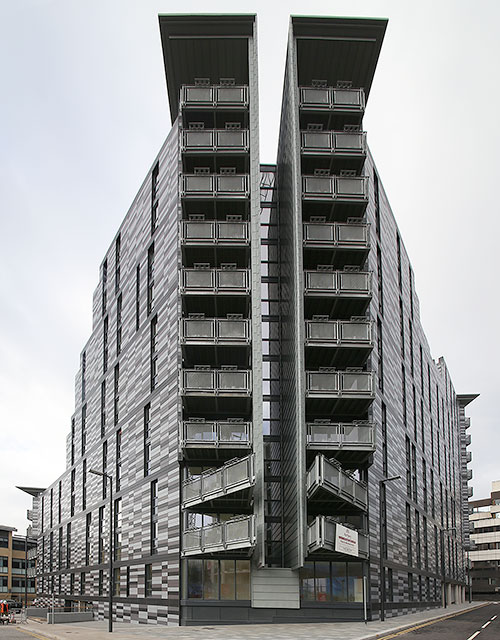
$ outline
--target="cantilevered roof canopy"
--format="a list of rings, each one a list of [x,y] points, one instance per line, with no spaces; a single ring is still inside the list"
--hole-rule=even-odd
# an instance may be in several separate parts
[[[248,39],[253,37],[255,18],[255,14],[216,15],[194,15],[159,15],[159,22],[172,123],[178,115],[180,89],[183,84],[194,84],[195,78],[210,78],[211,84],[218,84],[221,78],[234,78],[236,84],[249,84],[249,72]]]
[[[364,88],[366,97],[368,97],[388,21],[384,19],[292,16],[292,27],[296,42],[299,86],[310,86],[313,80],[326,80],[328,86],[335,86],[340,81],[351,81],[354,88]]]
[[[457,400],[459,404],[463,407],[467,406],[469,404],[478,397],[479,397],[480,394],[457,394]]]
[[[24,487],[18,486],[15,488],[17,488],[34,497],[36,497],[45,491],[46,489],[42,488],[30,487]]]

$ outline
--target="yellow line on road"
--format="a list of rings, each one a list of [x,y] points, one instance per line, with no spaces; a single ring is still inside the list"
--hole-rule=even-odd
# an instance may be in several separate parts
[[[30,631],[18,627],[15,628],[20,632],[31,635],[32,636],[39,639],[40,640],[50,640],[46,637],[48,636],[44,636],[38,635]]]
[[[454,614],[436,619],[425,623],[408,628],[392,634],[381,636],[377,640],[388,640],[408,633],[419,629],[428,626],[450,619],[466,613],[472,610],[475,610],[490,604],[488,602],[477,607],[458,612]]]

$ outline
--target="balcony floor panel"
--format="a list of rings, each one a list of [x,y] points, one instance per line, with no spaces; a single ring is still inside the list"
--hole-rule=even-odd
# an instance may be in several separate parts
[[[366,512],[365,508],[348,500],[341,497],[331,490],[324,487],[319,486],[315,490],[307,499],[308,511],[309,515],[337,515],[354,514]]]
[[[324,443],[307,443],[307,462],[309,466],[319,452],[323,454],[327,457],[336,459],[346,470],[361,468],[366,468],[373,463],[373,456],[376,446],[359,447],[359,448],[347,446],[340,448],[333,445],[327,445]]]
[[[366,160],[366,156],[363,152],[346,154],[341,152],[333,152],[329,149],[319,150],[321,149],[307,150],[303,149],[301,153],[301,173],[304,175],[312,175],[315,169],[328,169],[331,175],[339,175],[340,171],[345,170],[355,170],[357,175],[361,175]]]
[[[191,511],[198,513],[212,512],[239,513],[243,514],[248,510],[249,515],[251,513],[250,504],[253,493],[253,485],[231,493],[197,502],[191,502],[185,506],[182,502],[182,510]]]
[[[323,131],[342,131],[345,125],[352,125],[361,127],[364,113],[362,109],[356,111],[352,110],[348,111],[343,111],[339,109],[326,108],[322,109],[314,106],[301,106],[299,115],[300,129],[307,130],[307,125],[311,123],[318,124],[323,124]]]
[[[324,547],[313,551],[309,550],[306,562],[319,561],[352,561],[357,559],[354,556],[340,553],[335,550],[333,544],[326,542]],[[368,554],[360,553],[358,559],[368,559]]]
[[[224,462],[232,459],[236,457],[241,457],[251,452],[253,444],[249,443],[242,444],[232,443],[215,445],[207,443],[203,444],[186,443],[182,445],[182,452],[184,460],[188,461],[192,464],[199,464],[205,466],[213,463]]]
[[[235,559],[246,559],[252,556],[255,544],[251,543],[235,543],[235,546],[226,549],[201,551],[197,550],[181,551],[181,557],[213,559],[222,559],[226,558]]]
[[[189,345],[185,344],[182,347],[182,366],[187,369],[190,369],[197,365],[209,365],[213,368],[219,369],[223,365],[234,365],[241,369],[246,369],[251,367],[251,344],[242,343],[236,343],[231,345],[221,344],[214,345],[206,344]]]
[[[369,254],[369,247],[351,247],[341,248],[330,245],[315,245],[314,241],[308,241],[304,240],[303,261],[304,269],[311,270],[316,269],[317,265],[332,265],[335,270],[342,270],[345,265],[363,267]]]
[[[304,294],[304,314],[306,319],[311,319],[315,315],[325,315],[331,318],[342,319],[349,319],[353,316],[365,316],[371,301],[371,296],[365,294],[362,296],[354,298],[345,296],[318,294],[320,293]]]
[[[347,222],[347,218],[356,218],[362,221],[366,210],[358,210],[354,209],[349,212],[349,208],[337,207],[335,202],[331,201],[311,201],[302,201],[302,216],[303,222],[309,222],[311,217],[320,216],[325,217],[327,222]]]
[[[245,318],[250,318],[250,308],[251,296],[248,294],[229,296],[207,295],[209,294],[202,295],[192,294],[192,295],[182,295],[182,311],[185,318],[190,314],[199,313],[204,313],[206,317],[215,318],[225,318],[229,314],[239,314]]]
[[[306,397],[306,414],[310,420],[315,416],[327,416],[334,417],[339,420],[344,419],[350,420],[355,419],[364,420],[368,409],[374,400],[374,396],[343,397],[341,398],[324,395],[320,396],[317,395],[313,397]]]
[[[217,396],[211,395],[184,395],[182,398],[182,405],[186,415],[193,417],[200,415],[208,418],[214,416],[220,419],[226,416],[236,415],[241,417],[250,416],[252,405],[252,400],[251,396],[239,396],[221,395]]]
[[[343,369],[346,367],[362,367],[367,361],[373,348],[373,345],[359,345],[339,346],[328,342],[312,344],[306,340],[305,347],[305,364],[306,370],[313,370],[322,367],[334,367],[338,369]]]
[[[330,206],[334,211],[334,220],[343,221],[350,217],[357,218],[364,216],[368,203],[367,199],[360,199],[356,201],[352,200],[342,200],[339,196],[335,199],[332,198],[318,197],[312,194],[308,195],[303,194],[302,199],[302,210],[309,210],[309,207],[316,208],[320,203],[325,202],[330,204]]]
[[[250,264],[250,250],[249,243],[244,242],[237,244],[220,243],[216,244],[208,241],[205,242],[201,241],[198,242],[190,241],[189,244],[183,243],[182,252],[182,263],[184,268],[192,268],[195,263],[207,263],[218,268],[221,264],[228,263],[235,263],[238,269],[249,268]]]

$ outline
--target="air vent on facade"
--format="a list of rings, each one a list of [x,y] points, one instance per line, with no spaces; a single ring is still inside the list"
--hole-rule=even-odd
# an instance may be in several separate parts
[[[329,316],[327,315],[313,315],[312,320],[315,321],[327,321],[329,320]]]
[[[333,265],[317,265],[317,271],[332,271],[334,270]]]
[[[356,265],[345,265],[343,269],[346,272],[358,272],[360,271],[360,267]]]
[[[241,123],[239,122],[226,122],[225,125],[225,129],[228,130],[240,130],[241,128]]]
[[[343,89],[351,89],[352,87],[352,81],[342,80],[338,80],[336,84],[336,88]]]
[[[236,263],[221,263],[220,268],[224,270],[235,270],[237,267]]]
[[[210,174],[210,167],[194,167],[193,172],[197,175],[204,174],[202,175],[209,174]]]
[[[314,176],[329,176],[330,174],[330,170],[328,169],[314,169]]]
[[[210,86],[210,78],[203,78],[199,77],[194,79],[195,86]]]
[[[205,317],[205,313],[189,313],[188,316],[191,319],[204,319]]]
[[[234,417],[230,418],[227,418],[227,422],[232,423],[240,423],[244,422],[244,419],[239,417]]]
[[[350,320],[354,322],[363,322],[368,321],[368,316],[351,316]]]
[[[210,263],[194,263],[193,266],[194,269],[209,269],[210,267]]]
[[[361,222],[359,218],[348,217],[347,219],[347,223],[349,224],[356,225],[366,225],[367,223],[362,220],[361,219]]]
[[[205,219],[205,214],[203,213],[198,213],[194,214],[189,214],[189,220],[192,221],[204,221]]]
[[[203,423],[207,420],[204,418],[194,417],[196,418],[188,418],[188,421],[191,422],[199,423]]]
[[[346,366],[345,371],[352,372],[361,372],[363,371],[362,367],[347,367]]]
[[[343,177],[355,177],[356,175],[356,171],[354,170],[340,170],[340,174],[339,175]]]
[[[236,174],[236,168],[232,167],[221,167],[220,170],[220,175],[232,175]]]
[[[194,365],[194,367],[192,367],[196,370],[211,370],[210,365],[201,365],[197,364],[199,365]]]
[[[359,125],[347,124],[345,124],[344,127],[344,131],[347,132],[359,132],[361,128],[360,127]]]
[[[318,367],[318,371],[326,373],[331,372],[335,372],[337,369],[334,367]]]
[[[331,420],[329,419],[314,419],[314,423],[317,424],[330,424]]]
[[[238,370],[238,369],[237,365],[221,365],[221,370],[230,371],[234,371]]]
[[[321,223],[327,222],[326,221],[326,216],[311,216],[310,218],[310,222]]]
[[[312,79],[311,81],[311,85],[314,87],[319,88],[323,88],[327,87],[327,80],[325,79]]]
[[[238,222],[242,221],[242,217],[241,215],[231,214],[227,214],[226,217],[226,221],[234,222]]]
[[[233,78],[220,78],[220,84],[223,86],[234,86],[235,84],[235,79]]]
[[[243,314],[237,314],[231,313],[226,315],[226,318],[232,320],[236,320],[241,319],[243,318]]]
[[[323,129],[323,124],[309,123],[307,125],[307,131],[322,131]]]
[[[204,129],[204,122],[190,122],[189,125],[189,130],[200,130]]]

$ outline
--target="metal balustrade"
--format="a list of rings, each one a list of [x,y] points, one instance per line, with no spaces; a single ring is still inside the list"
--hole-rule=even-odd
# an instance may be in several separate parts
[[[185,268],[181,270],[181,292],[185,294],[248,294],[250,291],[250,269],[227,269],[209,268],[205,269],[191,268]]]
[[[183,508],[188,508],[201,503],[228,495],[241,490],[249,488],[255,484],[254,456],[251,454],[243,458],[232,460],[226,463],[218,469],[214,469],[204,472],[200,476],[189,478],[183,482],[182,489],[182,504]]]
[[[244,107],[248,107],[248,87],[245,85],[235,85],[231,86],[223,85],[211,85],[207,86],[191,85],[184,85],[181,89],[181,107]]]
[[[318,370],[320,371],[306,371],[306,396],[311,397],[317,396],[322,397],[358,397],[369,398],[374,397],[375,393],[374,375],[373,372],[361,372]]]
[[[466,456],[466,462],[469,463],[472,461],[472,453],[471,451],[467,451]]]
[[[465,442],[465,446],[469,446],[471,443],[471,434],[466,434],[464,442]]]
[[[249,344],[251,340],[250,337],[250,320],[241,318],[234,319],[228,318],[184,318],[181,322],[181,344]]]
[[[321,515],[316,517],[308,527],[307,532],[307,544],[309,552],[320,551],[329,551],[336,552],[336,528],[338,523],[334,520],[326,516]],[[358,545],[358,557],[366,559],[369,557],[369,551],[368,536],[361,531],[357,531]],[[346,554],[341,554],[345,557],[351,557]],[[352,529],[353,527],[346,527]]]
[[[187,556],[196,554],[220,552],[241,549],[250,548],[254,546],[256,541],[255,524],[255,515],[250,515],[237,518],[223,522],[217,523],[204,527],[185,530],[182,535],[182,555]]]
[[[353,296],[367,296],[371,295],[371,273],[359,271],[309,270],[304,271],[305,287],[305,294],[312,294],[333,295],[340,296],[344,295]]]
[[[244,129],[195,129],[191,130],[184,130],[182,133],[182,151],[187,152],[200,152],[237,151],[248,152],[249,148],[248,137],[248,130]]]
[[[233,448],[247,448],[251,446],[252,442],[252,423],[244,421],[218,421],[188,420],[183,422],[182,446],[187,447],[192,446],[196,447],[203,446],[207,446]]]
[[[356,88],[346,89],[327,87],[299,87],[300,97],[300,108],[329,109],[345,111],[363,111],[365,107],[365,97],[364,90]]]
[[[373,323],[368,320],[352,321],[354,320],[339,320],[319,319],[305,320],[305,326],[306,344],[311,345],[361,346],[366,347],[373,347],[372,331]]]
[[[325,421],[307,422],[307,447],[310,448],[351,449],[360,450],[375,450],[375,429],[372,423],[364,422],[342,423],[336,423]]]
[[[317,454],[311,466],[307,472],[306,482],[308,499],[312,496],[320,489],[326,489],[328,492],[362,510],[366,510],[368,502],[367,485],[357,480],[349,473],[343,470],[341,466],[335,461],[329,460],[322,454]]]
[[[185,395],[251,395],[251,371],[247,370],[219,369],[184,369],[182,372],[182,393]]]
[[[249,178],[248,174],[183,174],[181,177],[181,197],[192,197],[215,198],[219,197],[234,198],[245,198],[249,197]]]
[[[466,417],[465,419],[464,417],[464,423],[465,429],[467,429],[469,428],[471,423],[470,421],[470,417]]]
[[[303,224],[303,241],[305,246],[329,246],[344,248],[357,248],[368,249],[370,245],[369,238],[369,224],[365,223],[347,223],[307,222]]]
[[[473,473],[472,469],[467,469],[467,472],[466,477],[467,481],[468,481],[472,480],[473,474]]]
[[[241,221],[197,221],[189,221],[182,221],[181,234],[181,242],[186,245],[211,244],[249,244],[249,223]]]
[[[303,198],[337,200],[345,200],[355,202],[366,203],[368,198],[368,178],[365,176],[330,176],[315,175],[311,176],[302,176],[302,184]]]
[[[366,143],[366,132],[318,131],[301,131],[301,147],[303,153],[311,153],[315,154],[320,153],[346,155],[366,155],[367,146]]]

